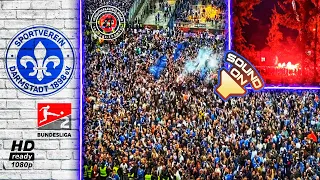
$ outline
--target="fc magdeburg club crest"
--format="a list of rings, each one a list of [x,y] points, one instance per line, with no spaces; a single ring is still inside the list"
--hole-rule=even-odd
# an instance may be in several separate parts
[[[37,96],[44,96],[51,95],[63,89],[71,79],[74,71],[75,61],[75,54],[71,44],[64,34],[62,34],[59,30],[46,26],[34,26],[22,30],[13,37],[7,48],[5,59],[6,70],[9,77],[14,86],[18,88],[26,94]]]

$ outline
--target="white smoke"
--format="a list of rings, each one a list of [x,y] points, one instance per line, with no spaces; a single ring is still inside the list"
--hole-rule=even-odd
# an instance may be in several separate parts
[[[213,52],[213,50],[207,47],[202,47],[204,48],[200,48],[198,54],[196,58],[192,60],[188,60],[185,65],[184,69],[182,73],[182,76],[184,76],[191,73],[196,73],[194,72],[200,71],[205,68],[209,72],[213,72],[215,73],[218,69],[223,55],[222,51],[217,52]]]

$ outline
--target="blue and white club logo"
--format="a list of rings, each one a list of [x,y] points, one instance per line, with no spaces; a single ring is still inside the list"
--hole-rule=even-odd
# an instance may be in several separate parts
[[[51,27],[45,26],[34,26],[22,30],[16,35],[14,37],[9,44],[6,53],[6,69],[9,77],[13,85],[29,95],[42,96],[51,95],[63,89],[68,83],[71,80],[74,69],[75,61],[75,54],[71,44],[67,38],[59,31]]]

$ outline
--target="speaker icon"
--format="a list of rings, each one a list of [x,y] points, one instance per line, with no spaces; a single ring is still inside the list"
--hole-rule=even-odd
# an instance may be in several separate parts
[[[246,90],[245,88],[240,86],[232,77],[232,76],[228,74],[228,73],[225,69],[221,69],[219,77],[220,77],[220,81],[216,89],[216,91],[223,99],[227,99],[231,96],[241,96],[246,94]]]
[[[250,62],[246,59],[240,55],[233,51],[228,51],[225,56],[224,61],[230,65],[231,65],[231,69],[222,68],[219,73],[218,81],[218,85],[216,86],[215,91],[225,102],[231,97],[237,97],[244,96],[247,92],[246,86],[250,84],[254,91],[258,91],[264,88],[264,82],[260,74]]]

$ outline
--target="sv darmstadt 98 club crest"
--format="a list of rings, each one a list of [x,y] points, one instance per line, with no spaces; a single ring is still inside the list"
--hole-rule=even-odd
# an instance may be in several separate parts
[[[124,32],[125,28],[125,18],[122,12],[117,8],[116,7],[107,5],[99,8],[94,12],[91,18],[91,28],[94,33],[100,38],[106,40],[110,40],[114,39],[118,37]]]
[[[65,87],[72,77],[74,71],[75,61],[75,54],[71,44],[67,38],[59,31],[51,27],[45,26],[32,26],[21,31],[13,37],[7,49],[5,59],[6,70],[10,80],[14,85],[26,94],[37,96],[41,96],[52,95]]]

